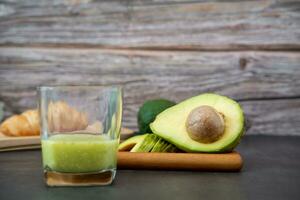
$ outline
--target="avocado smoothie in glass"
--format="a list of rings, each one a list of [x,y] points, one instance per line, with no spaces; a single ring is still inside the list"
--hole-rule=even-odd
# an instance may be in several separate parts
[[[116,174],[117,158],[117,151],[121,126],[122,108],[122,97],[120,87],[88,86],[60,86],[58,87],[43,87],[39,88],[40,99],[39,103],[39,107],[41,123],[41,136],[42,156],[45,179],[48,186],[76,186],[105,185],[110,184],[113,180]]]
[[[59,134],[51,137],[47,140],[42,140],[43,157],[43,161],[44,167],[57,172],[68,173],[85,173],[102,171],[109,170],[116,170],[116,156],[118,144],[117,140],[110,140],[104,136],[100,135],[78,134]]]

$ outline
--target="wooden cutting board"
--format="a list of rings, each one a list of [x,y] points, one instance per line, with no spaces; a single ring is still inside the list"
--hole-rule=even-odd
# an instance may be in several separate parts
[[[243,165],[243,161],[241,155],[237,152],[225,153],[219,154],[197,153],[140,153],[122,152],[118,152],[118,168],[123,169],[136,169],[175,170],[187,170],[210,171],[240,171]]]
[[[40,148],[40,136],[35,136],[17,137],[11,137],[1,136],[0,139],[0,151],[20,150],[25,149],[35,149]]]
[[[36,149],[40,148],[40,136],[27,136],[13,137],[9,137],[4,135],[0,133],[0,152],[3,151],[21,150],[30,149]],[[134,132],[130,129],[126,128],[122,128],[121,131],[121,140],[124,140],[133,135]]]
[[[170,170],[187,170],[210,171],[238,171],[242,168],[243,162],[241,155],[237,152],[218,154],[196,153],[140,153],[122,152],[118,152],[118,169],[133,169]],[[21,150],[28,149],[36,149],[40,148],[40,136],[14,137],[8,137],[0,135],[0,152],[3,151]],[[124,139],[132,135],[133,133],[130,129],[122,128],[121,137]]]

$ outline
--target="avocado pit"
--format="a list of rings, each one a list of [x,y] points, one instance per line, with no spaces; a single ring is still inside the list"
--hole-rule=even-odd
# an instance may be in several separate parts
[[[186,127],[188,134],[190,138],[201,143],[212,143],[218,140],[223,136],[225,129],[225,125],[223,117],[220,113],[210,106],[204,105],[205,106],[201,106],[197,107],[190,112],[186,121]]]

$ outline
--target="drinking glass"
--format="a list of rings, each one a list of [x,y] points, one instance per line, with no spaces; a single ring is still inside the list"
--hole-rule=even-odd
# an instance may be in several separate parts
[[[48,186],[78,186],[101,185],[107,185],[113,182],[116,173],[117,155],[117,151],[120,135],[122,112],[122,95],[121,88],[117,86],[56,86],[52,87],[45,86],[38,88],[39,96],[39,109],[41,129],[41,140],[43,164],[45,180]]]

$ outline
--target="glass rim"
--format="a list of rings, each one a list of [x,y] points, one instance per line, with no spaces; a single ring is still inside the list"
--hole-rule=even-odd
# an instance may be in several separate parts
[[[46,90],[50,90],[54,89],[58,90],[71,89],[115,89],[122,90],[123,86],[120,84],[105,84],[101,85],[48,85],[44,85],[36,87],[38,91]]]

